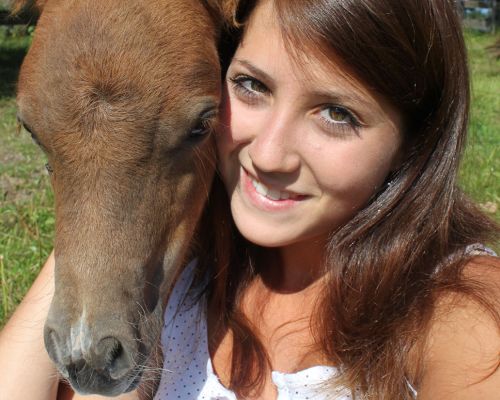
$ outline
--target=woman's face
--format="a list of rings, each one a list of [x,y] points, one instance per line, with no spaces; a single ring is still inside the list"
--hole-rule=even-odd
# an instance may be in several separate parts
[[[230,199],[232,214],[239,231],[251,242],[268,247],[278,247],[325,238],[333,230],[348,221],[370,198],[381,186],[392,169],[397,165],[402,140],[399,115],[384,102],[370,93],[360,84],[346,77],[346,71],[340,66],[324,63],[313,57],[299,62],[290,55],[284,45],[271,3],[267,0],[257,7],[251,16],[245,35],[228,69],[222,111],[222,128],[217,137],[221,171]]]

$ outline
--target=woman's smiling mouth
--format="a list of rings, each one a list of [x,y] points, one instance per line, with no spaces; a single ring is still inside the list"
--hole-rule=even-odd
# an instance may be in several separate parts
[[[276,189],[265,184],[252,175],[242,166],[240,175],[242,186],[242,191],[254,206],[265,211],[271,211],[284,210],[294,206],[300,202],[308,198],[309,196],[289,191]]]

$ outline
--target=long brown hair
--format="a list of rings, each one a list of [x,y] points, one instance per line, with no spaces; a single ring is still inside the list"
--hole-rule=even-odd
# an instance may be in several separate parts
[[[411,399],[407,378],[418,384],[419,368],[410,365],[408,353],[419,355],[437,297],[445,291],[464,293],[487,307],[496,320],[500,320],[478,283],[464,277],[463,268],[470,258],[465,250],[469,244],[491,242],[499,232],[498,226],[481,213],[456,185],[459,162],[464,147],[469,113],[469,79],[466,50],[453,0],[273,0],[276,14],[286,43],[299,58],[312,56],[340,60],[347,66],[350,75],[387,100],[400,112],[404,119],[405,156],[400,168],[388,178],[387,183],[350,221],[333,232],[327,250],[326,270],[328,282],[315,314],[312,327],[317,343],[331,363],[340,366],[339,375],[333,383],[361,389],[362,397],[380,399]],[[216,180],[207,213],[214,218],[211,223],[216,229],[205,260],[215,265],[213,283],[210,291],[212,306],[219,310],[219,323],[234,334],[231,386],[241,396],[257,391],[270,367],[266,353],[240,309],[241,294],[253,276],[262,251],[244,240],[234,228],[221,182]],[[240,1],[234,17],[241,27],[231,32],[233,40],[244,34],[245,24],[257,1]]]

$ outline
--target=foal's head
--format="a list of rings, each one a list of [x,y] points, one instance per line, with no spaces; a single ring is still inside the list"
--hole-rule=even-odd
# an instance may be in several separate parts
[[[21,69],[18,95],[19,119],[47,155],[56,202],[55,269],[56,290],[45,328],[45,342],[49,353],[63,375],[81,392],[116,395],[135,387],[157,340],[161,325],[162,305],[169,285],[185,257],[212,179],[214,151],[209,132],[218,107],[220,74],[216,48],[217,30],[214,10],[201,0],[46,0],[43,6],[33,43]]]

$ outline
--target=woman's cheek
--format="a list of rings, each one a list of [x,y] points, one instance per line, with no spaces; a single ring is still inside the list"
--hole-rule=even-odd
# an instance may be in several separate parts
[[[265,115],[265,109],[259,107],[251,106],[238,99],[233,93],[229,98],[229,101],[231,112],[228,119],[229,133],[229,140],[232,146],[236,147],[250,143],[262,130],[262,122]]]
[[[360,141],[351,143],[339,143],[335,146],[324,146],[323,157],[319,157],[317,152],[313,167],[317,182],[323,189],[323,193],[328,191],[330,196],[336,197],[339,201],[350,203],[353,208],[357,208],[365,204],[374,193],[383,185],[390,170],[392,154],[383,154],[380,149],[370,147],[360,146]]]

